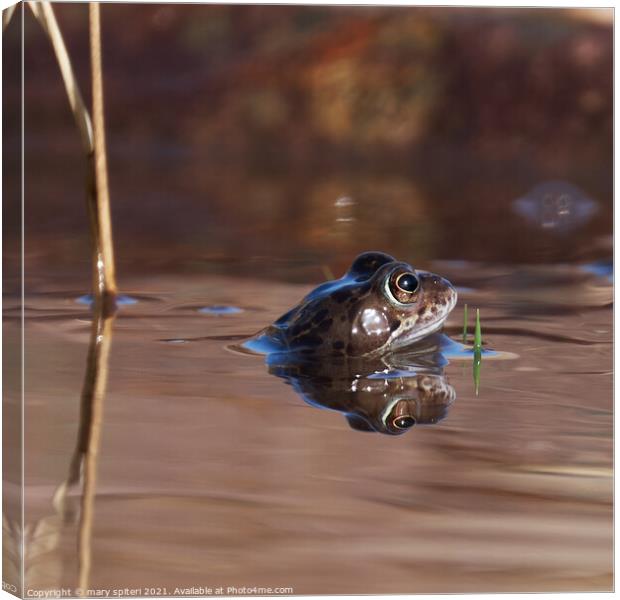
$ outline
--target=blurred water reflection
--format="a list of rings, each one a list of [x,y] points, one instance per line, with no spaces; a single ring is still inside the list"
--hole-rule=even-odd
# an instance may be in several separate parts
[[[313,360],[284,353],[271,354],[266,360],[270,373],[284,379],[308,404],[342,413],[351,427],[361,431],[372,431],[393,435],[402,434],[415,425],[434,424],[445,418],[450,406],[456,398],[456,393],[443,374],[447,361],[441,353],[440,336],[433,337],[416,345],[413,352],[372,359],[353,359],[335,358],[328,360]]]
[[[535,226],[553,233],[566,234],[586,224],[598,210],[598,203],[586,196],[584,192],[567,182],[556,181],[539,184],[524,196],[515,200],[513,204],[515,212],[528,220]]]

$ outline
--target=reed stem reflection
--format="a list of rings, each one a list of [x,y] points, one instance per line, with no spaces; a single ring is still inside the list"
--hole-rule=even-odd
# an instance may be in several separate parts
[[[67,500],[67,493],[75,486],[81,484],[81,493],[78,526],[78,587],[87,593],[92,563],[91,546],[97,478],[97,468],[105,398],[108,380],[109,364],[115,314],[107,312],[104,303],[98,301],[94,306],[86,368],[81,395],[80,418],[76,444],[70,464],[68,476],[55,495],[54,504],[63,517],[65,524],[73,521],[74,515]]]
[[[106,316],[101,303],[93,320],[86,372],[82,394],[82,410],[76,455],[83,466],[83,484],[78,535],[79,573],[79,588],[87,591],[92,562],[91,545],[97,477],[97,469],[103,414],[104,401],[107,387],[109,362],[113,327],[115,318],[114,314]],[[75,469],[79,476],[79,467],[76,463]]]

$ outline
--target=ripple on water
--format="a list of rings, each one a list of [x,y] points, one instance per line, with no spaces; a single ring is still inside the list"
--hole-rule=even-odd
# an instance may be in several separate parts
[[[442,334],[440,347],[441,353],[449,360],[454,359],[474,360],[474,353],[473,346],[469,346],[461,343],[447,336]],[[504,359],[513,359],[518,358],[518,354],[510,352],[494,350],[483,346],[481,350],[481,354],[483,358]]]
[[[140,301],[136,298],[131,296],[125,295],[119,295],[116,299],[116,304],[119,306],[125,306],[137,304]],[[75,299],[76,303],[85,305],[90,306],[93,304],[94,298],[92,294],[85,294]]]
[[[243,309],[234,306],[224,305],[212,305],[199,308],[198,313],[218,316],[221,315],[229,315],[243,313]]]
[[[613,261],[606,260],[604,261],[598,261],[583,265],[582,265],[581,269],[586,272],[602,278],[606,278],[609,283],[613,283],[614,279],[613,268]]]

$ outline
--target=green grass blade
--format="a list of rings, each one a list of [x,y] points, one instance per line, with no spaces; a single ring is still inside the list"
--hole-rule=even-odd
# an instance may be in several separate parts
[[[479,393],[482,355],[482,337],[480,319],[480,313],[479,309],[476,309],[476,317],[474,337],[474,350],[473,373],[475,391],[476,397]]]
[[[476,318],[474,338],[474,350],[482,350],[482,338],[480,320],[480,313],[479,309],[476,309]]]
[[[481,350],[476,348],[474,351],[473,372],[474,385],[476,397],[477,395],[478,397],[480,384],[481,364],[482,357]]]

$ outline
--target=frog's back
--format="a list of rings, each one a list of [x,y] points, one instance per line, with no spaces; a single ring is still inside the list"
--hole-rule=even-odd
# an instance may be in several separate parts
[[[261,333],[275,341],[286,351],[308,354],[326,354],[339,355],[346,354],[345,340],[350,330],[350,321],[353,316],[352,306],[361,298],[368,294],[371,288],[370,280],[380,266],[396,261],[392,256],[378,252],[368,252],[359,256],[342,278],[324,283],[313,290],[295,307],[283,315]]]

